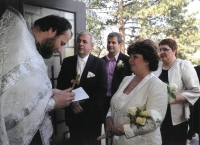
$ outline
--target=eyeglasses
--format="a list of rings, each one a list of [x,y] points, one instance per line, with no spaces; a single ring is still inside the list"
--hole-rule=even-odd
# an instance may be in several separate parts
[[[163,52],[170,50],[172,48],[161,48],[159,49],[161,53],[161,51],[165,51]]]

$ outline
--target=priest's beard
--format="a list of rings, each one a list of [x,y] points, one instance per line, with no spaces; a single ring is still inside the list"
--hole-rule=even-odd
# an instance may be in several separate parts
[[[55,45],[56,38],[54,37],[52,38],[48,38],[42,41],[40,45],[40,49],[39,47],[40,50],[39,50],[43,58],[48,59],[52,57],[54,52],[55,54],[57,51],[56,52],[57,48],[56,50]]]

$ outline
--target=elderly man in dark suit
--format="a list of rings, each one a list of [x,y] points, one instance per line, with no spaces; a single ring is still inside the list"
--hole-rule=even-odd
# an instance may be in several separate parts
[[[120,48],[123,42],[122,40],[122,36],[118,33],[116,32],[112,32],[108,35],[107,40],[107,49],[109,53],[101,59],[104,59],[106,63],[106,67],[108,76],[108,81],[106,98],[105,105],[105,112],[104,114],[106,115],[110,106],[110,101],[112,97],[117,90],[124,77],[127,76],[131,75],[132,73],[129,62],[129,57],[126,55],[120,52]]]
[[[76,78],[77,74],[80,74],[80,83],[77,87],[82,87],[88,95],[89,99],[72,103],[71,106],[66,108],[66,113],[65,115],[66,119],[66,123],[69,128],[70,134],[70,139],[71,145],[100,145],[101,141],[97,141],[97,137],[101,134],[101,125],[104,119],[104,112],[103,99],[106,94],[107,89],[107,78],[106,65],[105,61],[90,54],[90,52],[94,46],[95,40],[92,34],[88,32],[84,31],[79,34],[77,38],[77,45],[76,50],[78,55],[73,56],[65,58],[62,65],[58,78],[57,88],[63,90],[71,86],[71,80]]]

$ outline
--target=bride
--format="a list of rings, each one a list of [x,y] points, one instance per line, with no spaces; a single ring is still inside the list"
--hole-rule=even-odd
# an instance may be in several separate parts
[[[112,98],[109,111],[108,112],[106,120],[106,132],[107,136],[112,136],[113,141],[113,145],[161,145],[162,143],[160,131],[160,126],[164,118],[166,112],[167,106],[168,101],[167,88],[166,84],[159,80],[151,71],[157,70],[158,66],[159,58],[156,50],[158,49],[157,45],[150,39],[136,41],[128,47],[128,53],[130,57],[129,64],[130,62],[131,70],[135,73],[131,76],[128,76],[124,78],[117,91]],[[146,118],[146,121],[144,125],[133,124],[130,122],[130,118],[126,115],[130,107],[139,107],[144,105],[145,103],[147,111],[154,112],[150,117]]]

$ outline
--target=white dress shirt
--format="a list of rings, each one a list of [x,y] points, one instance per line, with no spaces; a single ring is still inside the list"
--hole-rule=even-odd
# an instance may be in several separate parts
[[[77,58],[78,56],[77,65],[77,74],[80,74],[80,80],[82,75],[82,74],[88,59],[89,55],[89,53],[86,57],[82,58],[81,59],[78,55]]]

